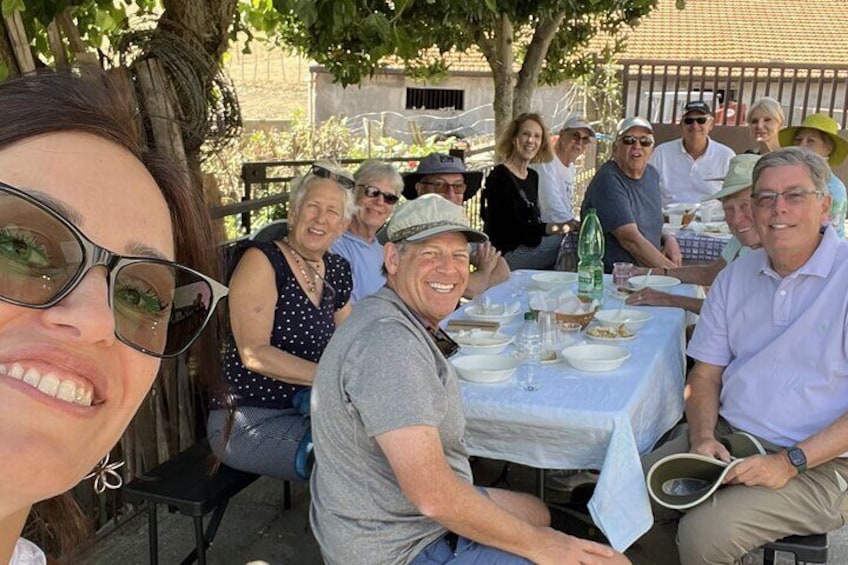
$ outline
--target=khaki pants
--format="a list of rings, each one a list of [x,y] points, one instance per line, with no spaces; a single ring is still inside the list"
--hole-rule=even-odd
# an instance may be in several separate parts
[[[848,500],[845,483],[838,480],[837,472],[848,482],[848,459],[840,458],[819,466],[793,478],[782,489],[736,485],[720,488],[708,501],[683,513],[653,504],[655,525],[639,542],[642,551],[656,562],[664,564],[681,563],[685,565],[731,565],[736,563],[747,553],[769,542],[791,535],[803,535],[823,533],[841,528],[848,518]],[[653,463],[667,455],[689,451],[688,425],[682,423],[669,441],[643,459],[642,463],[646,473]],[[732,429],[722,420],[716,428],[716,435],[728,434]]]

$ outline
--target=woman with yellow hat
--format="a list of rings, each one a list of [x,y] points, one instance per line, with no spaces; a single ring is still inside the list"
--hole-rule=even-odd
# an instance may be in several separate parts
[[[818,113],[807,116],[800,126],[789,127],[782,130],[778,134],[780,145],[784,147],[793,145],[803,147],[827,159],[831,167],[839,165],[848,155],[848,140],[838,135],[839,126],[833,119],[823,114]],[[832,174],[828,183],[828,190],[832,197],[832,202],[830,221],[840,238],[846,237],[844,227],[848,206],[848,198],[845,185],[836,175]]]

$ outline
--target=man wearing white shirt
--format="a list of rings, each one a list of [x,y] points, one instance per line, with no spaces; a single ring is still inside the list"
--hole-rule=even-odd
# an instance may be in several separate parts
[[[663,206],[675,203],[696,203],[720,190],[722,180],[727,172],[730,160],[735,154],[732,149],[710,138],[709,134],[713,126],[713,118],[709,105],[702,100],[695,100],[686,104],[680,126],[684,137],[657,145],[649,162],[656,168],[660,176],[660,186]]]
[[[554,148],[555,158],[549,162],[531,166],[539,173],[539,205],[542,223],[569,223],[572,231],[579,229],[579,220],[575,218],[572,202],[576,171],[575,162],[577,158],[584,154],[586,149],[596,136],[594,129],[580,116],[572,116],[563,124]]]

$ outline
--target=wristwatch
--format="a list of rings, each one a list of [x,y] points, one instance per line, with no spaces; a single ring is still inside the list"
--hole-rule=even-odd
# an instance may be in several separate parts
[[[807,459],[803,450],[797,446],[793,446],[787,450],[787,455],[790,462],[797,470],[800,475],[807,471]]]

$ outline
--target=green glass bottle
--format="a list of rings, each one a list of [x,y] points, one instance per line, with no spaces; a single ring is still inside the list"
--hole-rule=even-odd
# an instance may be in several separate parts
[[[605,241],[602,227],[596,213],[595,209],[589,209],[585,218],[583,218],[578,240],[578,296],[601,300],[603,293],[603,259],[605,251]]]

